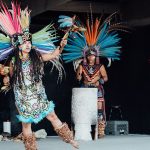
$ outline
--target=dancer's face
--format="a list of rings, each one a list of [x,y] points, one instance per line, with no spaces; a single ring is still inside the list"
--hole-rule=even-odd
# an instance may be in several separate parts
[[[88,64],[94,64],[95,63],[95,59],[96,59],[95,55],[89,55],[87,56]]]
[[[31,49],[31,41],[25,41],[24,43],[19,46],[19,49],[23,50],[22,51],[22,52],[27,53],[29,53]]]

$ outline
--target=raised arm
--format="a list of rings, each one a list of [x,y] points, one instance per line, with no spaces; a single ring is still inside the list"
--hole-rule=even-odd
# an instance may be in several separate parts
[[[51,53],[45,54],[43,54],[41,56],[43,61],[47,61],[57,58],[61,53],[64,47],[67,43],[67,40],[62,39],[61,43],[60,41],[60,46],[59,46],[55,49],[56,50]]]
[[[60,55],[60,46],[58,46],[55,50],[54,52],[46,54],[41,54],[42,60],[44,61],[48,61],[54,59],[58,56]]]

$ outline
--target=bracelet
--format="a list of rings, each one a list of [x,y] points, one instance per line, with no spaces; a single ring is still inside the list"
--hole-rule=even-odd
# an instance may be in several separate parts
[[[65,47],[60,46],[59,50],[62,52],[64,48]]]
[[[102,78],[98,81],[102,84],[104,84],[104,80]]]

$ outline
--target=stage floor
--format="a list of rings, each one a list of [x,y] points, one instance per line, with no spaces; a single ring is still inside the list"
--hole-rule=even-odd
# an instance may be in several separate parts
[[[103,139],[99,139],[95,141],[79,141],[80,146],[80,150],[148,150],[150,147],[150,135],[137,135],[133,134],[135,135],[131,135],[125,136],[127,135],[115,136],[107,136]],[[67,144],[62,141],[59,137],[48,137],[48,138],[40,140],[38,140],[38,144],[39,148],[38,150],[74,150],[70,144]],[[15,142],[9,141],[5,142],[3,141],[1,142],[0,143],[0,150],[24,150],[24,148],[22,142]]]

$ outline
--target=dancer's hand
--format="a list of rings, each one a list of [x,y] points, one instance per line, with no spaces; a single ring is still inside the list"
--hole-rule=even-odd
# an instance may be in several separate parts
[[[100,76],[96,76],[95,78],[91,79],[88,80],[89,83],[92,84],[97,82],[98,80],[99,82]]]
[[[62,41],[60,43],[60,53],[61,53],[67,43],[67,40],[66,39],[62,39]]]
[[[11,83],[10,82],[9,76],[6,76],[3,78],[3,82],[5,86],[7,86]]]
[[[10,67],[6,66],[0,64],[0,75],[7,75],[9,72],[9,68]]]
[[[63,47],[67,44],[67,40],[66,39],[62,39],[60,43],[60,46]]]

